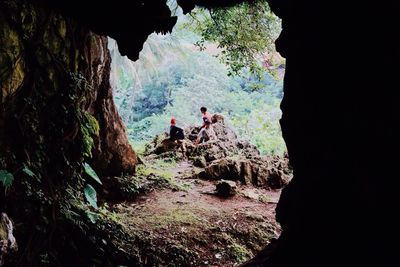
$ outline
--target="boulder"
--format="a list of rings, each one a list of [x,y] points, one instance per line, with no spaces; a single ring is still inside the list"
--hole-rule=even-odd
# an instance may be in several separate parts
[[[197,167],[203,168],[207,166],[207,162],[204,156],[198,156],[193,159],[193,165]]]
[[[290,167],[287,165],[278,165],[283,163],[279,160],[276,160],[277,157],[259,157],[250,159],[243,158],[235,159],[222,159],[214,161],[208,166],[205,169],[200,178],[215,180],[223,180],[238,181],[242,183],[242,184],[251,185],[273,189],[280,189],[288,183],[291,177],[289,171],[284,171]]]
[[[231,159],[219,159],[221,160],[216,160],[211,163],[210,165],[205,168],[205,177],[206,179],[217,180],[224,180],[239,181],[240,179],[240,165],[238,165],[238,162],[230,160]]]
[[[236,182],[232,181],[224,180],[220,180],[216,185],[216,191],[218,195],[225,197],[227,197],[235,195],[237,192],[237,186]]]
[[[211,119],[213,124],[214,123],[220,122],[224,123],[224,116],[220,114],[216,113],[215,115],[214,113]]]

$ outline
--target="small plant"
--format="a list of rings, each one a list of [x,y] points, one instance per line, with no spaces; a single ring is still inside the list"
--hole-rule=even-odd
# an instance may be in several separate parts
[[[84,193],[86,199],[93,208],[98,209],[97,200],[97,193],[95,189],[90,185],[89,184],[85,186]]]
[[[2,184],[6,189],[10,188],[14,180],[14,175],[5,170],[0,170],[0,181]]]
[[[233,258],[238,262],[243,262],[247,260],[252,257],[252,253],[249,251],[244,247],[236,243],[234,243],[228,246],[228,252],[232,258]]]
[[[84,169],[86,174],[95,181],[101,185],[102,185],[102,183],[99,177],[90,165],[86,163],[84,163]]]
[[[258,197],[258,201],[262,202],[263,203],[267,203],[271,202],[271,198],[265,195],[261,195],[259,196]]]

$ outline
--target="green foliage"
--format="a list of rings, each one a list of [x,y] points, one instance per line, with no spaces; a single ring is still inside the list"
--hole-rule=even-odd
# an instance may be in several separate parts
[[[238,262],[243,262],[249,259],[253,256],[251,252],[243,246],[237,243],[233,242],[232,243],[232,244],[228,246],[228,254]]]
[[[6,189],[10,188],[14,180],[14,176],[13,174],[8,172],[5,170],[0,170],[0,181],[2,184]]]
[[[239,74],[244,68],[248,68],[250,72],[261,77],[264,69],[260,63],[270,54],[274,52],[274,41],[278,35],[280,30],[280,21],[271,11],[266,0],[257,0],[230,7],[207,9],[195,9],[191,14],[193,19],[186,24],[201,36],[201,39],[195,44],[203,50],[207,48],[207,42],[216,43],[221,50],[220,59],[230,67],[230,74]]]
[[[91,206],[96,209],[98,209],[97,200],[97,194],[96,190],[90,185],[88,183],[84,189],[84,195],[86,199]]]
[[[83,136],[83,152],[84,156],[88,157],[92,157],[92,150],[94,143],[93,135],[94,136],[98,136],[99,134],[99,125],[97,121],[93,116],[86,112],[83,112],[83,120],[82,120],[80,128]]]
[[[91,211],[87,210],[85,213],[87,217],[93,224],[96,223],[100,216],[99,214]]]
[[[36,177],[36,176],[29,168],[29,167],[24,164],[23,169],[22,167],[22,172],[23,172],[29,176],[30,177]]]
[[[88,163],[85,163],[83,164],[85,173],[91,178],[95,181],[100,184],[102,184],[101,180],[100,179],[96,173],[93,169]]]

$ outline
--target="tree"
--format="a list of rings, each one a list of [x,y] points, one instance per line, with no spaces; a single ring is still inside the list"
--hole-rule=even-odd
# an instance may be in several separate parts
[[[220,59],[230,67],[230,74],[239,74],[244,68],[248,68],[250,72],[260,77],[263,70],[263,62],[272,58],[275,51],[274,46],[274,42],[280,31],[280,20],[271,11],[266,1],[259,0],[248,3],[247,2],[230,7],[222,7],[210,9],[200,8],[196,8],[190,13],[192,19],[185,24],[203,37],[195,44],[201,49],[205,49],[208,41],[216,43],[221,50]]]

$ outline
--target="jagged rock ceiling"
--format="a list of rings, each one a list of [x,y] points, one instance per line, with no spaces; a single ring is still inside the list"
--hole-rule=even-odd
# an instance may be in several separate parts
[[[122,55],[126,55],[132,60],[137,60],[143,45],[149,35],[154,32],[161,33],[170,32],[178,19],[170,14],[171,12],[166,3],[166,0],[136,1],[131,1],[127,2],[122,0],[106,1],[98,1],[88,0],[84,1],[72,0],[61,0],[57,1],[45,0],[31,0],[55,8],[87,25],[89,28],[98,34],[109,36],[117,40],[119,49]],[[186,13],[193,9],[196,4],[205,6],[209,8],[217,6],[224,6],[233,5],[244,1],[236,0],[222,0],[218,1],[204,0],[178,0],[179,4]]]

